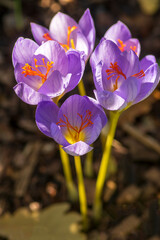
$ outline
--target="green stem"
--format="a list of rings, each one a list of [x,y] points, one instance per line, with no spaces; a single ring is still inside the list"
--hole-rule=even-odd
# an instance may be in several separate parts
[[[100,137],[102,148],[102,153],[104,150],[106,141],[108,133],[109,127],[107,123],[104,128],[103,128],[101,132]]]
[[[102,158],[98,175],[96,185],[95,196],[93,209],[94,211],[94,216],[95,220],[99,220],[101,216],[102,212],[102,199],[101,201],[102,193],[103,189],[106,178],[106,176],[108,168],[110,156],[112,144],[114,137],[117,124],[119,117],[121,113],[120,111],[115,111],[117,112],[110,112],[110,125],[108,135],[105,146]]]
[[[59,144],[60,155],[62,163],[64,173],[66,181],[66,183],[68,191],[69,197],[72,202],[76,202],[78,198],[77,193],[77,191],[75,185],[73,181],[72,176],[70,165],[69,158],[67,154],[62,148]]]
[[[86,93],[85,88],[83,83],[83,79],[82,78],[78,85],[78,89],[81,96],[86,96]]]
[[[74,158],[75,162],[76,173],[77,175],[78,183],[79,197],[80,205],[80,209],[83,219],[83,226],[85,230],[86,230],[88,226],[87,211],[87,203],[85,189],[83,177],[81,162],[81,160],[79,156],[75,156]]]

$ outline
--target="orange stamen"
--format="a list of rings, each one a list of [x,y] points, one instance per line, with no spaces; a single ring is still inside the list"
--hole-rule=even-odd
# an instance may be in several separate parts
[[[50,33],[46,33],[43,35],[43,39],[44,38],[47,40],[53,40],[49,34]]]
[[[71,125],[69,121],[67,116],[64,113],[63,117],[64,116],[66,120],[63,120],[61,117],[59,121],[60,122],[55,123],[61,127],[67,127],[68,132],[70,133],[71,137],[77,141],[79,141],[79,136],[81,131],[82,131],[87,127],[93,124],[93,122],[91,120],[92,115],[91,111],[87,110],[86,113],[85,117],[83,119],[83,116],[81,114],[77,113],[78,115],[81,119],[81,123],[80,127],[74,126]],[[75,134],[73,137],[73,132],[72,134],[71,129],[75,132]]]
[[[52,60],[50,63],[48,60],[47,65],[45,62],[43,57],[42,59],[43,65],[37,65],[37,60],[38,59],[34,58],[35,67],[30,66],[27,62],[24,66],[24,67],[21,68],[25,71],[22,72],[22,74],[25,74],[25,77],[29,75],[30,76],[40,76],[42,80],[42,82],[43,84],[46,80],[49,72],[52,67],[53,63]],[[42,67],[46,68],[46,73],[44,74],[37,68]]]
[[[126,80],[126,75],[122,72],[121,68],[118,65],[116,61],[113,65],[113,63],[110,63],[110,69],[107,69],[106,71],[107,75],[111,75],[108,77],[107,76],[107,80],[108,80],[116,75],[118,75],[115,81],[115,85],[114,83],[113,86],[114,92],[118,87],[118,80],[120,77],[121,74]],[[145,76],[145,74],[143,70],[140,71],[140,72],[133,75],[130,77],[134,77],[141,78]]]
[[[137,48],[136,46],[130,46],[131,51],[132,49],[137,55],[137,50],[136,52]]]
[[[136,46],[130,46],[130,49],[134,51],[135,53],[136,51]]]
[[[126,44],[124,44],[122,40],[118,39],[118,44],[119,42],[120,46],[118,46],[121,51],[123,52],[124,50],[124,46],[125,48]]]
[[[74,48],[75,50],[75,47],[73,39],[70,39],[70,36],[72,32],[76,29],[78,28],[75,26],[71,26],[73,27],[68,26],[67,37],[67,44],[64,44],[59,42],[59,44],[66,50],[64,51],[68,51],[70,47],[70,42],[71,44],[71,48]],[[44,38],[47,40],[53,40],[49,34],[50,33],[46,33],[43,35],[43,39]]]
[[[78,27],[75,26],[70,27],[69,25],[68,29],[67,38],[67,44],[69,47],[70,41],[70,36],[73,31]]]
[[[143,70],[140,71],[140,72],[133,75],[131,76],[134,77],[141,78],[145,76],[145,74]]]
[[[126,43],[125,45],[122,40],[118,39],[118,44],[119,42],[120,46],[118,46],[121,51],[123,52],[126,50],[124,48],[126,47]],[[137,54],[136,50],[137,48],[135,45],[134,46],[130,46],[131,51],[132,50]]]
[[[118,76],[115,81],[115,84],[113,84],[114,92],[117,88],[118,90],[118,80],[120,76]]]
[[[106,72],[109,77],[107,77],[107,81],[108,80],[116,75],[117,75],[117,77],[115,81],[115,84],[113,85],[114,89],[114,92],[118,87],[118,80],[120,77],[121,74],[126,80],[126,76],[122,71],[121,69],[118,65],[116,61],[113,65],[113,63],[110,63],[110,69],[107,69]]]
[[[72,32],[76,29],[78,28],[75,26],[71,26],[73,27],[68,26],[67,39],[67,44],[64,44],[60,43],[60,45],[66,50],[64,51],[68,51],[70,47],[70,43],[71,43],[71,47],[74,48],[75,48],[74,42],[73,39],[70,39],[70,36]]]

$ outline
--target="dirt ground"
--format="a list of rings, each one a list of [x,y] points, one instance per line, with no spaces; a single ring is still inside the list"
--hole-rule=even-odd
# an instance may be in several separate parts
[[[8,212],[13,213],[22,206],[31,209],[35,207],[39,210],[43,209],[53,204],[68,201],[67,191],[57,144],[39,131],[34,120],[36,107],[25,104],[14,94],[13,87],[16,83],[11,59],[12,49],[16,40],[20,36],[32,38],[30,27],[30,22],[35,22],[48,27],[51,19],[60,10],[78,21],[86,8],[90,8],[91,13],[95,22],[96,32],[96,45],[108,28],[118,20],[122,21],[130,28],[133,37],[139,38],[141,45],[141,58],[147,54],[154,54],[160,62],[160,2],[151,0],[144,1],[140,0],[119,0],[115,1],[107,0],[58,0],[22,1],[22,11],[23,17],[21,21],[16,22],[14,7],[12,0],[0,1],[0,217]],[[152,95],[144,101],[132,107],[122,114],[118,126],[113,144],[112,159],[112,167],[106,183],[103,196],[104,208],[103,216],[98,226],[92,225],[86,235],[88,240],[156,240],[160,239],[160,87],[159,85]],[[102,154],[99,138],[94,144],[94,175],[92,179],[85,177],[89,210],[93,202],[95,182]],[[83,78],[88,95],[93,96],[94,87],[91,70],[88,64]],[[76,181],[75,171],[73,158],[70,158],[73,175]],[[78,204],[73,204],[70,209],[79,212]],[[0,240],[10,240],[4,237],[0,235]],[[77,88],[71,93],[78,93]],[[85,156],[81,160],[84,165]]]

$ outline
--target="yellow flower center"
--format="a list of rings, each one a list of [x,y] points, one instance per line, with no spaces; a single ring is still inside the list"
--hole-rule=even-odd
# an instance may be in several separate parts
[[[77,113],[81,120],[81,123],[79,127],[78,126],[74,126],[69,122],[68,118],[65,114],[63,115],[65,119],[64,121],[61,117],[59,121],[58,123],[57,121],[57,125],[59,125],[61,127],[66,127],[65,136],[66,140],[71,144],[75,143],[79,141],[85,141],[85,131],[83,131],[85,128],[93,124],[93,122],[91,120],[92,115],[91,111],[87,110],[84,119],[83,116],[81,114]]]

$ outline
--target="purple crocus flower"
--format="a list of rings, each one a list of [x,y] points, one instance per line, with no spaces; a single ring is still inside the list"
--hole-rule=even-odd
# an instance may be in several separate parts
[[[54,40],[61,44],[61,45],[67,52],[70,48],[85,52],[86,58],[88,58],[93,50],[95,41],[95,29],[93,20],[91,16],[90,11],[91,10],[87,9],[82,16],[77,25],[77,23],[74,19],[67,15],[63,13],[59,12],[52,18],[49,28],[49,30],[46,28],[40,25],[33,23],[31,23],[31,30],[34,38],[36,42],[40,45],[44,42],[50,40]]]
[[[145,56],[140,62],[138,57],[133,50],[121,52],[118,47],[113,41],[102,39],[91,56],[90,61],[93,73],[94,81],[96,89],[94,92],[99,103],[105,108],[109,110],[120,110],[141,101],[150,95],[157,85],[159,81],[160,72],[158,65],[155,61],[155,57],[151,55]]]
[[[127,26],[123,23],[120,21],[116,22],[118,23],[112,25],[106,32],[104,36],[105,39],[110,40],[111,40],[117,44],[119,48],[122,52],[125,51],[129,51],[131,48],[139,57],[141,48],[140,45],[139,40],[135,38],[132,38],[131,33]]]
[[[75,156],[83,155],[92,150],[91,144],[97,139],[102,129],[105,125],[107,121],[106,115],[101,107],[97,102],[97,101],[93,99],[86,96],[72,95],[64,102],[60,108],[53,102],[49,101],[40,102],[37,107],[36,114],[36,122],[38,127],[43,133],[49,137],[53,138],[57,143],[63,146],[62,148],[69,154]]]
[[[15,77],[18,84],[14,88],[15,93],[25,102],[29,104],[35,105],[39,102],[45,100],[50,100],[55,97],[64,95],[66,92],[70,91],[77,86],[83,74],[85,66],[85,62],[83,53],[78,52],[74,50],[70,50],[65,52],[64,48],[59,45],[56,41],[49,41],[40,46],[36,43],[29,39],[25,39],[21,37],[17,41],[14,46],[13,51],[12,57],[14,69]]]

